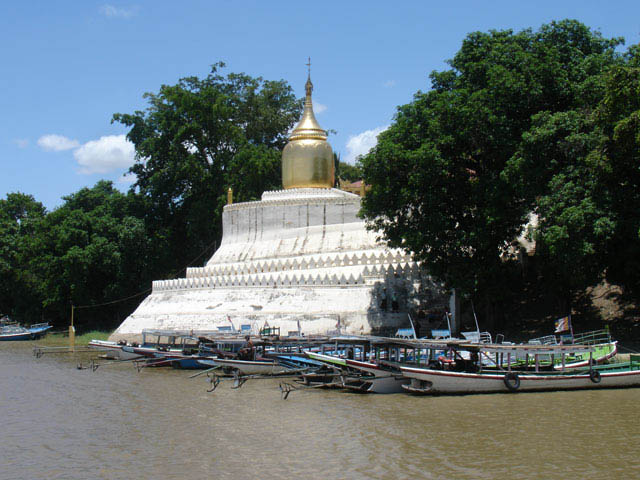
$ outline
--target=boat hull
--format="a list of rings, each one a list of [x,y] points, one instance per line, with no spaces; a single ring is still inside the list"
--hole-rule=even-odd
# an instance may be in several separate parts
[[[0,329],[0,341],[22,341],[38,339],[45,335],[53,327],[45,323],[27,328],[17,325],[2,326]]]
[[[0,341],[18,341],[31,340],[37,338],[30,332],[23,332],[25,333],[5,334],[1,334],[0,337]]]
[[[506,373],[474,373],[443,371],[402,366],[401,370],[404,377],[412,380],[412,386],[418,384],[416,391],[433,394],[459,394],[528,391],[563,390],[640,386],[640,370],[622,369],[618,371],[594,370],[598,374],[582,373],[550,373],[546,374],[518,373],[517,380],[513,377],[505,380]]]
[[[374,363],[358,361],[349,359],[344,359],[328,355],[310,352],[306,352],[309,357],[315,360],[340,367],[349,367],[363,373],[367,378],[345,376],[342,381],[345,388],[356,390],[369,393],[399,393],[403,391],[402,384],[407,384],[411,381],[401,375],[382,368],[378,365]]]
[[[92,340],[88,343],[88,347],[94,349],[104,352],[106,357],[111,359],[118,360],[131,360],[141,358],[141,355],[126,351],[123,350],[123,346],[115,342],[96,340]]]
[[[208,359],[198,360],[199,363],[209,368],[212,368],[218,366],[229,369],[237,370],[246,375],[262,374],[265,375],[274,375],[286,373],[289,369],[280,365],[275,362],[251,361],[247,360],[225,359],[216,359]]]

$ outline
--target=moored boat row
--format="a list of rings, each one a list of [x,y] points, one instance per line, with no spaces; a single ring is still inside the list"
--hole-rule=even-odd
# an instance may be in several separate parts
[[[630,362],[606,364],[601,363],[611,359],[610,349],[597,345],[480,344],[453,339],[438,341],[371,338],[357,339],[335,339],[336,345],[331,354],[307,352],[310,357],[324,362],[341,372],[337,377],[345,389],[360,380],[361,391],[378,392],[405,391],[418,394],[456,394],[556,390],[616,387],[640,386],[640,356],[631,356]],[[352,348],[355,343],[360,343],[360,348]],[[574,362],[576,358],[587,359]]]
[[[303,338],[256,337],[237,335],[194,335],[190,332],[154,332],[145,332],[142,344],[118,344],[111,342],[91,341],[90,346],[109,352],[114,359],[139,359],[143,366],[212,369],[217,374],[243,376],[299,375],[298,383],[306,386],[336,388],[367,393],[462,394],[640,386],[640,356],[632,356],[627,363],[610,363],[618,345],[608,337],[601,341],[565,344],[534,342],[524,344],[471,342],[465,339],[446,338],[437,340],[357,336]]]

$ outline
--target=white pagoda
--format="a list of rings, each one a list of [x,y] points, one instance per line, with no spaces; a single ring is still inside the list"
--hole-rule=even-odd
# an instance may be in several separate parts
[[[256,333],[265,326],[278,327],[282,335],[394,333],[396,329],[410,326],[408,313],[418,306],[436,307],[446,305],[449,299],[410,257],[401,251],[387,248],[357,215],[360,208],[360,196],[334,188],[334,162],[326,131],[320,127],[314,115],[312,101],[313,86],[309,77],[306,84],[306,99],[302,118],[291,134],[282,158],[283,190],[264,192],[260,201],[227,204],[223,213],[223,237],[220,247],[204,267],[188,269],[185,278],[154,281],[152,292],[112,335],[113,340],[138,339],[143,329],[182,330],[197,332],[233,329]]]

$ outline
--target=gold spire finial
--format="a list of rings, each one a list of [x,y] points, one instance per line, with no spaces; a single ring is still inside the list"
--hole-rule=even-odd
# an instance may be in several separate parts
[[[333,152],[327,140],[327,132],[320,127],[314,115],[312,97],[313,85],[310,78],[311,61],[309,56],[306,65],[308,69],[308,77],[305,87],[306,95],[302,117],[289,136],[289,143],[284,147],[282,159],[283,186],[285,189],[292,188],[332,188],[334,184],[334,167]]]
[[[326,140],[327,136],[326,131],[321,128],[316,119],[313,110],[312,93],[313,89],[313,85],[310,78],[310,70],[311,62],[309,56],[306,64],[308,68],[308,77],[305,86],[306,95],[302,117],[300,121],[292,132],[289,138],[290,140],[306,138]]]
[[[307,81],[305,85],[306,95],[305,108],[307,108],[307,104],[308,104],[308,108],[312,109],[312,105],[311,96],[313,88],[313,85],[310,78],[310,74],[311,62],[310,57],[308,57],[308,62],[305,64],[308,68],[308,77]]]

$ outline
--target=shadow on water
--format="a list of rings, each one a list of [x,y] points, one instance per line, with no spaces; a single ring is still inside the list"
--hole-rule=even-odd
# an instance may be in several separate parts
[[[204,377],[188,379],[190,372],[168,369],[146,369],[138,373],[131,365],[123,364],[92,370],[76,370],[78,360],[89,361],[87,356],[52,355],[34,359],[28,342],[0,345],[0,360],[3,468],[1,479],[48,478],[52,479],[209,478],[445,478],[544,478],[589,477],[630,478],[640,470],[636,449],[638,436],[637,389],[624,390],[440,397],[414,397],[406,395],[353,395],[337,391],[295,390],[285,402],[281,398],[277,380],[248,381],[241,389],[230,390],[231,382],[224,382],[210,395]]]

